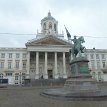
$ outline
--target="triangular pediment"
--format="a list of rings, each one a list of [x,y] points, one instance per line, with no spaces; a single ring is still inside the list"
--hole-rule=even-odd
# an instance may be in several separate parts
[[[53,36],[47,36],[49,37],[45,37],[40,39],[34,40],[30,42],[27,43],[27,45],[70,45],[70,43],[57,37]]]
[[[61,41],[51,38],[47,38],[47,39],[40,41],[39,41],[35,44],[43,44],[44,45],[46,44],[49,45],[47,44],[52,45],[63,45],[65,44]]]

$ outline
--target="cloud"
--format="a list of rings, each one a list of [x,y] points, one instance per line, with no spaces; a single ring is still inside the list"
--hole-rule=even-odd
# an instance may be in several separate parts
[[[105,37],[105,39],[101,38],[88,38],[84,36],[95,36],[101,37],[106,36],[107,36],[107,29],[106,31],[107,25],[107,20],[106,22],[107,16],[106,11],[107,9],[106,4],[107,6],[107,1],[105,0],[66,0],[68,1],[60,0],[34,0],[0,0],[0,32],[9,33],[7,32],[14,33],[36,33],[37,29],[41,30],[41,24],[40,26],[41,20],[42,18],[46,17],[49,10],[51,11],[53,18],[54,16],[59,23],[59,34],[63,29],[65,33],[65,31],[64,26],[65,23],[73,38],[73,35],[83,36],[85,37],[86,41],[85,45],[86,45],[87,48],[97,47],[98,48],[107,48],[107,47],[105,44],[107,40]],[[0,46],[8,46],[8,43],[4,41],[7,39],[4,38],[8,38],[7,40],[10,41],[9,44],[9,46],[24,46],[24,45],[27,41],[27,40],[35,38],[35,35],[4,35],[0,35]],[[99,46],[98,44],[100,43],[101,45]],[[65,38],[66,38],[66,34],[65,34]],[[15,42],[15,43],[13,42],[14,40]]]

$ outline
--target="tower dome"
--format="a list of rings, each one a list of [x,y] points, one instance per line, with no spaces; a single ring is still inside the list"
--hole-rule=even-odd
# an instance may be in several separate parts
[[[55,22],[55,18],[51,16],[51,14],[52,13],[48,12],[48,16],[43,18],[41,21],[41,22],[49,20],[54,20]]]
[[[48,16],[43,18],[41,21],[41,32],[45,34],[57,34],[58,32],[57,25],[58,27],[58,21],[56,21],[54,17],[52,17],[50,12],[48,12]]]

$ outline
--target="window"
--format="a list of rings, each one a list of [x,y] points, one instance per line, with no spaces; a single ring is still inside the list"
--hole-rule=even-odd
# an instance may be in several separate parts
[[[22,73],[22,80],[26,79],[25,78],[25,73]]]
[[[24,61],[23,64],[23,69],[27,68],[26,67],[26,61]]]
[[[101,72],[98,72],[98,80],[101,80]]]
[[[36,71],[35,70],[31,70],[32,73]]]
[[[6,73],[6,76],[12,76],[12,73]]]
[[[105,55],[103,54],[101,55],[102,59],[105,59]]]
[[[94,60],[94,55],[93,54],[90,55],[92,60],[93,58]]]
[[[92,76],[95,80],[96,77],[96,73],[94,72],[92,72]]]
[[[3,74],[1,72],[0,77],[0,79],[3,79]]]
[[[96,54],[96,59],[99,59],[99,54]]]
[[[49,29],[52,29],[52,24],[53,23],[49,22]]]
[[[54,24],[54,29],[56,32],[56,24]]]
[[[0,67],[1,69],[4,68],[4,62],[0,62]]]
[[[92,61],[91,62],[92,69],[95,69],[95,63],[96,62]]]
[[[23,58],[26,58],[26,54],[24,52],[23,54]]]
[[[8,62],[8,69],[11,69],[12,67],[12,62]]]
[[[1,58],[5,58],[5,53],[1,53]]]
[[[49,53],[47,57],[52,60],[53,59],[54,59],[53,53]]]
[[[39,54],[40,59],[43,59],[44,57],[44,55],[43,54]]]
[[[44,30],[46,30],[46,24],[45,22],[43,26]]]
[[[16,67],[18,70],[19,66],[19,61],[16,61]]]
[[[16,58],[19,58],[20,56],[20,54],[18,53],[16,53]]]
[[[100,61],[97,61],[97,68],[100,68]]]
[[[85,56],[88,60],[88,54],[85,54]]]
[[[102,65],[103,69],[105,66],[105,62],[103,60]]]
[[[9,53],[9,58],[12,58],[12,53]]]
[[[15,80],[18,80],[19,78],[19,73],[16,73],[15,76]]]

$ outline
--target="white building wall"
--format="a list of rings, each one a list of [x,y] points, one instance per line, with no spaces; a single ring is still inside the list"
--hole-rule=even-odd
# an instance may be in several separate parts
[[[103,74],[102,77],[103,75],[103,80],[106,81],[107,81],[107,74]]]
[[[4,78],[8,78],[9,80],[10,82],[11,80],[10,84],[15,83],[16,80],[14,80],[15,78],[15,73],[21,73],[19,72],[24,73],[22,72],[26,73],[26,70],[24,69],[23,68],[23,61],[26,61],[27,63],[27,56],[26,54],[26,58],[23,58],[23,53],[27,54],[27,51],[26,49],[20,48],[21,49],[13,48],[10,49],[9,47],[8,49],[4,48],[2,49],[1,47],[0,52],[0,62],[4,62],[4,67],[2,70],[0,67],[0,73],[2,73],[3,71],[4,77]],[[98,71],[100,71],[102,72],[101,74],[102,80],[107,81],[107,76],[105,73],[104,75],[102,71],[101,71],[102,67],[103,69],[102,62],[105,61],[105,65],[107,65],[107,50],[94,50],[97,52],[94,52],[91,50],[86,53],[87,57],[88,58],[90,62],[89,63],[89,68],[93,71],[91,72],[95,72],[97,76],[96,80],[97,79],[98,81]],[[63,77],[63,72],[62,65],[63,67],[62,60],[62,59],[57,58],[58,62],[57,60],[58,66],[57,64],[58,72],[58,77],[64,78]],[[39,77],[45,72],[44,71],[45,68],[44,64],[44,60],[42,59],[41,58],[39,63],[40,63],[39,69],[41,73],[42,71],[42,74],[40,73],[39,72]],[[69,77],[71,70],[70,72],[70,68],[69,63],[66,63],[66,70],[68,77]],[[92,69],[91,61],[94,60],[95,62],[95,69]],[[8,63],[9,61],[12,62],[12,68],[10,69],[8,69]],[[48,65],[51,62],[53,69],[52,67],[53,71],[54,71],[54,62],[49,60],[48,61]],[[6,76],[7,71],[8,72],[12,72],[12,74],[13,72],[12,77]],[[97,61],[99,60],[100,61],[100,65],[101,67],[99,70],[97,67]],[[16,63],[17,59],[19,62],[19,69],[16,69]],[[1,53],[5,53],[5,58],[1,58]],[[18,58],[16,58],[16,53],[20,53],[20,57]],[[32,72],[30,71],[31,74],[28,75],[33,75],[35,78],[34,74],[35,76],[35,72]],[[12,58],[9,58],[9,53],[12,53]],[[91,54],[94,54],[94,58],[92,60],[91,58]],[[99,54],[99,59],[98,59],[96,59],[96,54]],[[103,58],[102,60],[102,56],[100,55],[104,54],[105,56],[104,60]],[[61,48],[61,51],[64,51],[69,49],[65,49],[65,46],[63,50]],[[27,65],[26,68],[27,69]],[[54,72],[53,73],[54,76]],[[32,79],[32,76],[31,77]]]
[[[95,71],[96,79],[97,80],[99,81],[98,77],[98,73],[100,70],[101,74],[102,81],[106,81],[107,76],[106,78],[107,75],[103,73],[102,69],[106,68],[107,66],[107,50],[105,49],[93,49],[95,50],[91,49],[87,49],[86,54],[87,55],[89,56],[87,57],[89,60],[89,67],[91,70],[91,75],[93,71],[94,73]],[[95,68],[94,66],[95,69],[92,68],[92,63],[91,65],[92,61],[94,61],[94,64]],[[95,55],[94,56],[93,60],[92,58],[91,60],[91,54]],[[96,54],[100,55],[99,56],[99,59],[96,58]],[[102,62],[105,62],[105,66],[104,68]],[[99,68],[97,62],[101,63],[100,64],[100,66]],[[102,55],[103,53],[105,57],[103,58],[102,59]]]
[[[23,57],[22,59],[23,53],[26,53],[26,49],[20,48],[0,48],[0,65],[2,61],[3,63],[4,61],[4,67],[5,68],[0,68],[0,73],[3,73],[3,78],[6,79],[7,78],[8,79],[8,83],[10,84],[14,84],[15,82],[15,73],[20,73],[21,72],[22,73],[26,71],[22,69],[24,68],[21,67],[23,67],[22,63]],[[19,67],[17,70],[16,67],[16,61],[19,61]],[[9,70],[8,66],[8,62],[11,62],[11,67]],[[4,53],[5,53],[5,58],[1,58],[1,54]],[[19,53],[20,55],[20,57],[18,58],[16,58],[16,53]],[[9,53],[12,53],[12,58],[9,58]],[[7,73],[12,73],[12,75],[11,75]],[[25,57],[24,60],[27,60]],[[1,64],[0,66],[1,67]]]

